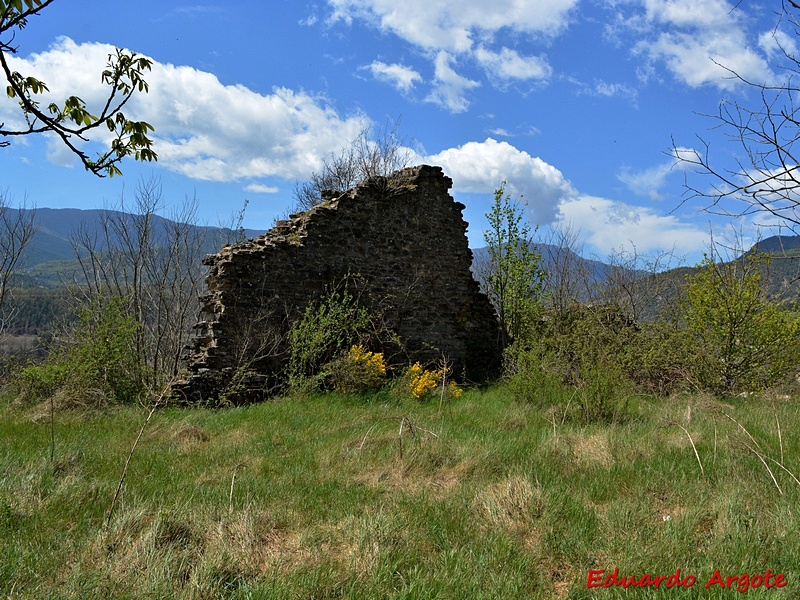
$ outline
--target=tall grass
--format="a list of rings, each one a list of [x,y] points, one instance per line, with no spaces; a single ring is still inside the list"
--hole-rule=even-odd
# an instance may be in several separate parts
[[[736,590],[702,589],[717,568],[724,576],[766,571],[783,573],[789,585],[768,591],[769,597],[792,597],[800,592],[799,484],[790,475],[800,472],[800,417],[791,402],[738,399],[727,405],[694,395],[661,402],[633,398],[626,419],[611,425],[585,425],[578,421],[556,421],[541,407],[513,402],[509,389],[470,390],[445,404],[389,401],[388,396],[327,395],[226,410],[164,409],[155,413],[130,463],[124,487],[107,530],[103,524],[124,463],[145,415],[140,407],[120,407],[92,414],[62,414],[55,420],[56,454],[51,462],[49,425],[22,409],[4,404],[0,424],[0,596],[14,598],[495,598],[740,597]],[[692,573],[698,579],[692,590],[586,588],[590,568],[628,575]],[[768,592],[760,589],[747,593],[760,597]]]

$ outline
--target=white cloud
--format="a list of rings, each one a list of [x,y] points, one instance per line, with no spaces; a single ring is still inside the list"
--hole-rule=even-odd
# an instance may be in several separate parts
[[[723,30],[686,33],[678,32],[663,33],[653,42],[642,43],[641,47],[651,59],[663,61],[672,73],[691,87],[697,87],[709,83],[720,89],[730,90],[738,85],[736,75],[756,83],[765,83],[774,79],[766,61],[748,46],[743,32],[736,30]]]
[[[399,64],[387,64],[381,61],[375,61],[364,68],[369,70],[376,79],[386,82],[390,84],[401,92],[406,93],[410,92],[416,82],[423,80],[421,76],[415,69]]]
[[[645,169],[637,171],[624,167],[618,175],[618,179],[634,192],[640,195],[646,196],[653,200],[662,200],[660,191],[669,175],[675,172],[683,171],[693,162],[697,160],[697,151],[690,148],[678,147],[672,150],[672,158],[661,164]]]
[[[384,32],[389,32],[433,57],[436,74],[433,90],[426,99],[454,112],[465,112],[469,105],[465,91],[480,84],[456,73],[449,64],[454,60],[469,59],[484,69],[492,81],[502,83],[512,80],[532,80],[546,81],[552,76],[552,68],[543,56],[523,56],[517,51],[504,47],[496,48],[496,39],[502,35],[504,41],[512,36],[528,42],[533,41],[547,42],[562,33],[569,24],[572,13],[580,0],[496,0],[489,2],[482,0],[407,0],[401,4],[395,0],[327,0],[332,10],[331,21],[350,23],[356,18]]]
[[[759,35],[759,46],[770,58],[779,57],[785,55],[792,56],[796,56],[798,49],[794,37],[780,30],[770,30]]]
[[[446,108],[455,113],[465,112],[470,104],[465,95],[467,91],[480,86],[478,82],[469,79],[458,74],[450,65],[452,58],[447,52],[441,52],[436,56],[435,69],[434,90],[426,97],[426,101],[434,103]]]
[[[269,186],[259,183],[252,183],[247,185],[244,189],[244,191],[261,194],[276,194],[281,190],[277,187]]]
[[[601,80],[596,81],[592,90],[594,95],[605,97],[621,97],[630,99],[635,101],[638,95],[638,91],[634,88],[626,84],[615,83],[611,83]]]
[[[495,128],[488,131],[493,135],[499,137],[514,137],[516,135],[503,128]]]
[[[552,68],[544,57],[522,57],[516,51],[503,47],[499,53],[491,51],[482,45],[476,49],[474,54],[477,61],[488,71],[491,76],[504,80],[513,79],[525,80],[529,79],[546,80],[552,76]]]
[[[472,50],[476,39],[491,38],[502,30],[551,38],[561,33],[568,25],[571,13],[579,0],[494,0],[490,2],[483,0],[409,0],[399,3],[395,0],[327,0],[333,10],[332,19],[351,22],[353,18],[363,19],[384,31],[391,32],[407,42],[426,50],[435,51],[444,50],[454,54]]]
[[[454,191],[470,193],[492,193],[503,181],[507,182],[507,191],[514,196],[520,195],[532,213],[533,221],[539,224],[550,223],[556,216],[559,203],[575,196],[576,192],[558,169],[537,157],[533,157],[509,144],[489,138],[483,142],[472,142],[423,158],[426,163],[442,166],[454,182]]]
[[[666,22],[682,27],[713,28],[727,28],[733,18],[733,6],[726,0],[705,0],[701,3],[694,0],[643,0],[648,20]]]
[[[692,87],[710,85],[729,91],[739,85],[733,73],[756,83],[773,82],[775,77],[759,48],[763,48],[764,40],[751,39],[742,12],[729,0],[635,0],[612,5],[618,12],[616,19],[605,28],[610,38],[621,44],[627,32],[637,40],[630,44],[635,54],[645,59],[637,70],[641,78],[650,78],[657,74],[656,65],[664,65],[672,76]],[[629,11],[624,18],[621,11]]]
[[[135,95],[124,111],[129,118],[146,121],[155,127],[155,147],[161,166],[199,180],[224,181],[271,176],[302,180],[319,167],[323,158],[340,147],[344,140],[354,140],[365,124],[364,116],[342,117],[321,98],[283,88],[276,89],[269,95],[260,94],[240,85],[224,85],[212,74],[188,67],[154,62],[152,72],[145,75],[151,92]],[[67,95],[77,93],[85,100],[90,111],[97,113],[107,91],[100,81],[99,73],[105,68],[108,55],[115,51],[111,45],[95,43],[78,44],[67,38],[62,38],[47,51],[27,58],[11,57],[11,68],[46,81],[51,91],[42,102],[62,101]],[[20,118],[18,105],[4,96],[0,99],[0,121]],[[100,130],[94,139],[108,141],[108,132]],[[53,156],[61,163],[60,155]]]
[[[666,163],[639,171],[632,171],[629,167],[624,167],[618,175],[618,179],[628,187],[632,191],[639,195],[646,196],[653,200],[661,200],[662,198],[660,191],[666,178],[672,171],[673,163]]]
[[[631,243],[639,252],[662,251],[669,251],[674,248],[678,253],[694,253],[708,242],[709,234],[694,225],[682,222],[675,215],[661,215],[649,208],[632,205],[609,199],[583,195],[566,201],[559,206],[558,221],[582,232],[587,243],[594,247],[602,257],[624,247],[631,251]]]

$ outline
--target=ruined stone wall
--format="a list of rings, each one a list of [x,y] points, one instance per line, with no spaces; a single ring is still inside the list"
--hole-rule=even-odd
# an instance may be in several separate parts
[[[341,281],[348,274],[356,276],[361,299],[383,307],[387,324],[398,334],[408,352],[408,360],[432,363],[444,355],[454,362],[456,372],[478,380],[495,372],[500,362],[497,324],[493,308],[469,272],[472,258],[465,233],[467,225],[462,218],[463,205],[454,201],[448,191],[453,182],[438,167],[422,166],[397,172],[389,178],[375,178],[328,200],[310,211],[280,222],[262,237],[226,247],[204,260],[210,269],[207,278],[209,293],[201,299],[201,320],[195,327],[197,335],[188,353],[189,379],[176,386],[176,394],[190,400],[212,400],[243,360],[250,361],[256,373],[244,382],[249,399],[254,399],[275,383],[287,357],[284,337],[290,323],[333,282]]]

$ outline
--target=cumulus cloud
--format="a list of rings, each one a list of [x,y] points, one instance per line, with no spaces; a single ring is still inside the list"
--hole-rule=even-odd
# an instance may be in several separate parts
[[[430,51],[444,50],[453,53],[467,52],[472,49],[477,39],[492,37],[502,30],[550,38],[559,34],[567,27],[572,11],[579,0],[552,0],[532,2],[525,0],[496,0],[489,2],[482,0],[407,0],[399,4],[396,0],[327,0],[333,10],[332,19],[350,22],[355,18],[365,20],[385,32],[389,32],[414,45]]]
[[[464,112],[469,106],[465,91],[480,84],[454,72],[450,64],[455,59],[466,59],[484,69],[492,82],[502,84],[512,80],[527,80],[548,81],[552,74],[552,68],[543,56],[523,56],[518,51],[502,46],[498,48],[495,39],[499,36],[517,35],[528,41],[548,41],[563,32],[569,24],[572,12],[579,0],[551,0],[536,2],[521,0],[496,0],[490,3],[483,0],[408,0],[400,5],[394,0],[327,0],[332,10],[331,21],[350,23],[355,19],[363,21],[385,33],[391,33],[433,58],[436,74],[433,84],[434,88],[427,99],[453,112]]]
[[[587,243],[594,247],[603,256],[624,247],[631,251],[631,245],[641,252],[676,250],[680,253],[692,253],[708,242],[709,234],[696,226],[682,222],[675,215],[662,215],[649,208],[629,204],[604,198],[584,195],[564,201],[558,208],[558,222],[568,225],[582,232]]]
[[[633,244],[639,252],[676,249],[679,253],[693,253],[708,241],[708,231],[685,222],[675,215],[664,215],[651,208],[579,193],[556,167],[515,147],[507,142],[489,138],[482,142],[472,142],[421,158],[424,162],[442,166],[454,183],[453,192],[461,193],[490,194],[505,180],[506,190],[514,197],[521,196],[531,213],[529,221],[541,225],[556,224],[569,225],[584,234],[586,243],[602,256]],[[629,182],[640,186],[644,193],[656,192],[674,161],[670,161],[642,173],[630,174]],[[691,149],[679,148],[677,154],[692,153]]]
[[[476,48],[475,59],[494,77],[505,80],[514,79],[525,80],[529,79],[546,80],[552,76],[552,68],[544,58],[535,56],[525,57],[515,51],[504,47],[500,52],[494,52],[483,46]]]
[[[634,52],[646,60],[639,73],[652,73],[653,64],[664,64],[674,77],[693,87],[710,84],[720,89],[730,90],[738,84],[732,73],[758,83],[772,81],[774,77],[765,58],[757,50],[758,43],[752,44],[740,12],[727,0],[708,0],[700,3],[695,0],[641,0],[640,8],[645,12],[635,14],[625,21],[631,31],[642,38],[634,45]]]
[[[373,76],[377,79],[388,83],[403,93],[407,93],[411,91],[416,82],[421,82],[422,78],[420,74],[412,68],[401,64],[387,64],[381,61],[375,61],[364,68],[370,71]]]
[[[454,191],[470,193],[492,193],[503,181],[507,182],[507,191],[514,196],[520,195],[532,213],[533,221],[540,224],[549,223],[556,218],[558,204],[575,196],[576,192],[558,169],[542,160],[514,147],[508,143],[489,138],[483,142],[471,142],[424,158],[425,162],[443,167],[445,171],[454,181]]]
[[[439,52],[435,62],[434,90],[426,97],[426,101],[434,103],[444,107],[455,113],[465,112],[470,104],[465,94],[471,89],[478,87],[480,84],[457,73],[451,66],[452,57],[447,52]]]
[[[323,158],[340,147],[343,140],[354,139],[364,127],[365,119],[362,114],[343,118],[321,98],[283,88],[274,89],[271,94],[260,94],[240,85],[224,85],[212,74],[189,67],[154,62],[152,71],[145,76],[150,85],[150,93],[136,95],[124,111],[129,118],[146,121],[155,127],[155,148],[162,166],[198,180],[223,181],[272,176],[290,179],[304,179],[321,166]],[[79,90],[90,111],[97,112],[107,93],[99,78],[114,47],[98,43],[77,44],[69,38],[62,38],[47,51],[24,58],[10,57],[12,69],[34,76],[46,82],[51,91],[42,102],[58,101]],[[10,124],[19,117],[19,107],[4,96],[0,101],[0,119]],[[100,129],[96,140],[108,142],[108,133]],[[64,159],[59,153],[52,156],[58,163]]]

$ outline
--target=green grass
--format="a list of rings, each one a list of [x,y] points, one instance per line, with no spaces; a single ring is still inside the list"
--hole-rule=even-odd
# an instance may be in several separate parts
[[[548,411],[515,403],[502,385],[485,390],[470,390],[439,412],[438,402],[393,404],[387,396],[320,396],[227,410],[163,409],[154,415],[131,462],[121,498],[106,530],[105,520],[128,452],[147,413],[140,407],[117,408],[91,414],[56,414],[54,461],[50,460],[50,422],[32,410],[4,404],[0,412],[0,596],[11,598],[613,598],[629,597],[740,598],[736,590],[702,589],[717,568],[722,575],[784,573],[786,588],[749,590],[747,597],[795,597],[800,594],[800,485],[773,461],[781,461],[780,424],[784,467],[800,474],[800,415],[791,400],[735,399],[728,406],[699,396],[660,401],[636,399],[622,424],[590,426],[548,421]],[[626,576],[692,574],[698,579],[692,589],[586,588],[589,569],[615,570]],[[765,455],[781,493],[753,449]],[[755,442],[724,414],[732,415],[755,438]],[[695,444],[706,475],[701,470],[691,442]]]

